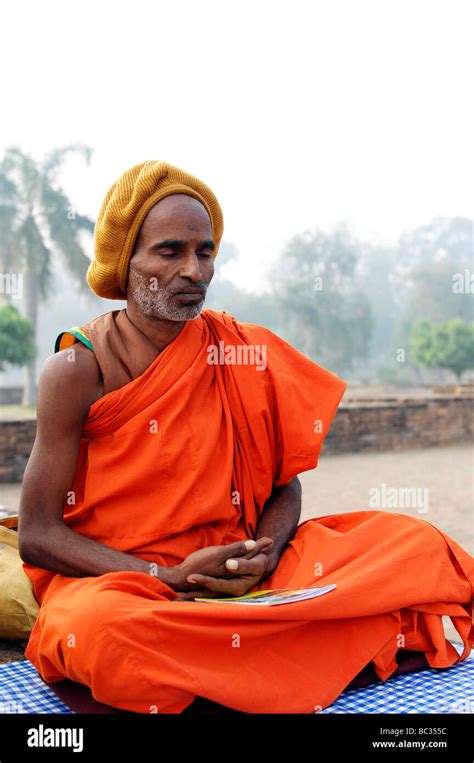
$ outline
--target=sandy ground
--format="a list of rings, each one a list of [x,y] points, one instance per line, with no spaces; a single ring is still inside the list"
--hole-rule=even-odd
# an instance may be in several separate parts
[[[385,484],[387,488],[418,488],[423,500],[411,508],[382,508],[416,516],[435,525],[448,534],[469,552],[473,554],[474,480],[474,450],[470,444],[464,443],[446,447],[403,451],[326,456],[322,455],[317,469],[299,475],[303,488],[303,506],[301,520],[324,515],[377,508],[370,504],[371,491]],[[19,507],[21,484],[0,484],[0,504],[11,513],[16,513]],[[444,623],[448,637],[459,641],[459,637],[447,617]]]
[[[370,504],[373,488],[379,488],[384,484],[389,488],[417,488],[423,490],[422,496],[429,498],[413,508],[392,508],[395,512],[410,514],[434,524],[448,534],[468,551],[473,553],[474,483],[474,449],[468,442],[440,448],[359,454],[345,454],[321,457],[317,468],[299,476],[303,487],[303,502],[302,519],[332,514],[377,508]]]

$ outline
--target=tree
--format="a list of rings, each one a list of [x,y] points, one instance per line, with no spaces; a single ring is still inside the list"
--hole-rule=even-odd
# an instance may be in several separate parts
[[[372,327],[372,316],[368,298],[359,279],[358,265],[361,247],[346,224],[340,223],[333,232],[329,234],[319,230],[305,232],[292,238],[278,259],[271,273],[274,294],[285,330],[286,338],[319,363],[340,374],[346,373],[368,356]]]
[[[33,327],[29,321],[21,316],[18,310],[12,305],[8,304],[0,308],[0,371],[4,371],[5,363],[18,366],[22,366],[32,361],[36,354],[36,350],[34,340],[34,331]]]
[[[459,292],[454,287],[455,277],[463,274],[472,267],[472,228],[474,221],[463,217],[444,218],[436,217],[427,224],[406,232],[400,237],[392,270],[393,290],[398,312],[398,317],[392,340],[392,354],[399,348],[405,349],[408,364],[418,381],[422,381],[420,369],[414,361],[411,344],[415,325],[423,321],[439,324],[457,317],[465,321],[472,320],[472,295],[466,290]]]
[[[72,203],[57,182],[57,176],[68,154],[80,154],[88,164],[93,150],[79,143],[55,149],[39,163],[16,147],[8,148],[0,164],[0,265],[2,274],[22,274],[23,290],[23,311],[36,331],[39,299],[47,301],[53,288],[52,261],[53,253],[60,256],[80,290],[86,292],[85,276],[89,261],[81,244],[82,231],[93,232],[94,224],[91,219],[76,212]],[[36,371],[34,357],[26,368],[23,404],[34,405],[36,397]]]
[[[447,218],[439,216],[434,218],[427,224],[405,232],[400,236],[397,251],[397,270],[404,276],[411,273],[416,267],[430,264],[447,263],[457,268],[470,261],[472,246],[472,232],[473,220],[465,217],[457,217]]]
[[[474,322],[468,322],[455,318],[441,324],[432,324],[427,321],[421,321],[414,326],[412,338],[412,353],[414,360],[420,364],[428,367],[449,369],[454,373],[459,381],[464,371],[474,367]]]

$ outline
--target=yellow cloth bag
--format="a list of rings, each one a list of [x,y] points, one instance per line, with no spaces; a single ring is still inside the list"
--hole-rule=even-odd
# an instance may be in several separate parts
[[[11,640],[17,640],[28,639],[37,617],[40,606],[34,595],[32,583],[22,568],[22,561],[18,549],[18,533],[0,524],[0,638]]]

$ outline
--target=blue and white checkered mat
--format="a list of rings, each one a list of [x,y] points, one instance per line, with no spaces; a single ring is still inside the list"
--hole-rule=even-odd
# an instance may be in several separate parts
[[[27,660],[0,664],[0,712],[17,714],[22,713],[32,714],[49,713],[71,713],[75,712],[63,703],[43,680],[31,662]]]
[[[407,674],[361,689],[345,692],[330,706],[320,711],[322,713],[415,713],[419,714],[436,713],[474,713],[474,655],[471,654],[468,659],[448,669],[430,669],[415,673]],[[30,661],[26,660],[0,665],[0,713],[23,713],[30,714],[51,713],[62,714],[75,712],[63,703],[42,679]],[[460,646],[453,644],[459,650]]]
[[[379,713],[386,714],[395,713],[406,714],[413,713],[417,714],[440,713],[454,714],[474,712],[474,657],[472,653],[467,659],[447,669],[429,669],[414,673],[409,673],[363,688],[342,693],[334,703],[319,712],[328,714],[345,713]]]

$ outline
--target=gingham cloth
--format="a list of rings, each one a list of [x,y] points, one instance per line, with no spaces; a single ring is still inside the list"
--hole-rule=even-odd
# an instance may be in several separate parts
[[[30,714],[51,713],[61,714],[74,712],[59,699],[47,684],[43,680],[32,663],[28,660],[0,664],[0,713],[24,713]]]
[[[343,692],[334,703],[319,712],[326,714],[347,713],[379,713],[388,714],[395,713],[405,714],[414,713],[418,714],[441,713],[453,714],[474,712],[474,656],[471,652],[468,658],[450,668],[442,669],[429,669],[414,673],[409,673],[360,689]],[[451,642],[460,654],[463,649],[462,645]]]
[[[411,674],[407,674],[364,688],[342,693],[333,704],[318,712],[325,713],[470,713],[474,712],[474,655],[471,654],[468,659],[448,669],[430,669]],[[42,679],[29,660],[0,664],[0,713],[25,713],[29,714],[52,713],[75,713],[72,709],[65,705]],[[453,644],[457,650],[461,650],[458,644]]]

